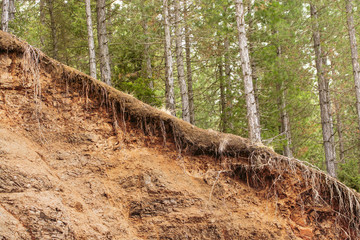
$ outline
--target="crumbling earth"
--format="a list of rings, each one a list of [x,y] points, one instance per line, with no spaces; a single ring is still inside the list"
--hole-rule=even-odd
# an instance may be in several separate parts
[[[57,77],[53,71],[39,66],[36,71],[26,71],[23,54],[2,51],[0,57],[0,239],[346,239],[350,232],[343,223],[337,223],[333,208],[325,204],[314,204],[305,200],[311,197],[311,188],[301,184],[304,179],[287,174],[276,191],[271,190],[276,181],[265,186],[255,187],[240,170],[228,167],[236,156],[212,155],[206,152],[193,152],[178,148],[178,144],[166,127],[157,135],[153,125],[141,126],[129,115],[118,120],[112,113],[112,106],[105,101],[103,97],[87,95],[82,86],[72,86],[60,73]],[[248,159],[242,155],[244,162]]]

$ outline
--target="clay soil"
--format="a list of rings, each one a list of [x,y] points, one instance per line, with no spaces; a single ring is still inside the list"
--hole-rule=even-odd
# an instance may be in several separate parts
[[[144,133],[141,127],[129,118],[117,126],[109,108],[101,99],[84,96],[79,90],[67,85],[65,79],[55,78],[44,70],[40,69],[41,99],[37,102],[33,84],[26,84],[21,61],[18,55],[2,54],[0,60],[0,239],[337,239],[346,238],[340,227],[335,224],[331,209],[323,206],[307,208],[297,202],[298,194],[286,189],[302,179],[290,179],[284,187],[283,195],[271,195],[271,186],[264,188],[249,187],[249,183],[225,166],[232,161],[231,157],[211,156],[199,153],[193,154],[178,151],[170,134],[165,142],[163,137]]]

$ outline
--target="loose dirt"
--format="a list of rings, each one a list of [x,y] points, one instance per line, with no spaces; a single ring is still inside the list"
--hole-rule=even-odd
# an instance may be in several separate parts
[[[114,122],[110,107],[100,98],[92,98],[84,95],[82,91],[71,87],[62,77],[56,78],[44,69],[39,69],[40,76],[38,85],[28,83],[24,73],[24,64],[19,55],[2,53],[0,59],[0,239],[346,239],[346,233],[341,224],[337,224],[332,209],[322,204],[315,206],[311,203],[299,202],[299,194],[312,195],[304,190],[301,194],[294,189],[303,179],[289,178],[279,194],[272,194],[271,186],[258,188],[249,185],[244,177],[226,167],[234,159],[229,156],[211,156],[205,153],[180,152],[173,138],[167,133],[166,142],[162,136],[145,133],[142,127],[129,118]],[[42,90],[34,95],[34,87]]]

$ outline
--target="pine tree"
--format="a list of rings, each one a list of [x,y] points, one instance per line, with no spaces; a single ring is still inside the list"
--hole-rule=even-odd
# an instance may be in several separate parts
[[[256,142],[261,142],[260,129],[260,121],[258,117],[253,85],[252,78],[252,72],[249,55],[248,48],[245,25],[244,11],[243,0],[236,0],[236,16],[239,41],[240,53],[242,63],[242,67],[244,82],[246,100],[249,134],[251,141]]]
[[[356,35],[352,10],[352,0],[346,0],[346,6],[347,20],[348,30],[350,45],[352,61],[353,71],[354,80],[355,84],[356,106],[358,116],[358,120],[359,128],[360,130],[360,66],[358,60],[358,55],[356,39]]]
[[[171,48],[171,41],[170,30],[169,21],[168,6],[168,2],[167,0],[163,0],[163,17],[164,21],[165,37],[165,65],[166,97],[166,107],[171,113],[174,117],[176,115],[175,106],[174,86],[173,73],[173,66]]]
[[[183,58],[183,48],[182,44],[183,40],[182,37],[182,33],[180,25],[180,5],[179,0],[175,0],[174,2],[175,16],[175,23],[176,45],[176,56],[177,66],[178,80],[180,88],[181,97],[182,105],[182,119],[185,121],[190,122],[189,104],[188,95],[188,90],[185,79],[184,61]]]
[[[85,4],[87,21],[88,42],[89,54],[89,62],[90,76],[96,79],[96,61],[95,48],[93,32],[93,28],[91,14],[91,5],[90,0],[85,0]]]
[[[332,177],[336,177],[335,152],[334,140],[333,125],[331,113],[330,101],[329,92],[329,83],[324,75],[323,63],[324,61],[323,54],[321,46],[320,31],[318,21],[317,19],[318,17],[317,7],[311,2],[311,16],[313,20],[313,37],[315,54],[315,58],[318,80],[319,99],[321,112],[321,120],[323,136],[323,141],[327,171]]]
[[[3,0],[2,5],[2,11],[1,26],[1,30],[6,32],[8,31],[9,15],[9,0]]]
[[[100,57],[100,62],[101,80],[106,83],[106,84],[111,86],[111,79],[110,58],[108,44],[108,39],[106,25],[106,19],[105,0],[97,0],[97,29]]]

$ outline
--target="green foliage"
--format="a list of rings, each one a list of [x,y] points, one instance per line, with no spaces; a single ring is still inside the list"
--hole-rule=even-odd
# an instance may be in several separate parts
[[[340,181],[341,181],[348,186],[352,188],[358,190],[356,191],[360,192],[360,179],[359,166],[359,162],[354,159],[352,159],[344,163],[340,164],[340,169],[338,172],[338,177]]]
[[[127,93],[131,94],[138,99],[153,106],[160,107],[161,107],[162,103],[161,99],[157,98],[156,95],[157,94],[156,90],[149,88],[150,81],[154,81],[154,79],[146,79],[139,77],[141,78],[137,78],[134,80],[129,79],[131,78],[126,78],[128,79],[122,81],[118,81],[115,87],[120,90]]]

